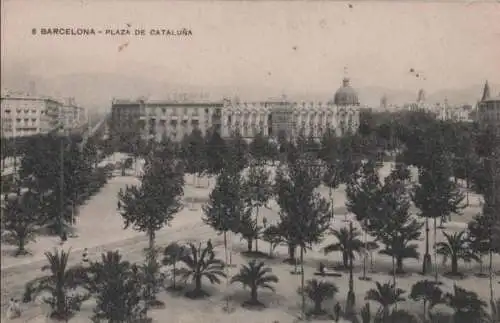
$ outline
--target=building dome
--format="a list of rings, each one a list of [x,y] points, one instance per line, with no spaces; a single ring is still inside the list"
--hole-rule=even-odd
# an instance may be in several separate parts
[[[342,87],[339,88],[336,92],[334,98],[334,104],[337,105],[341,106],[352,105],[359,105],[358,95],[357,94],[355,90],[350,86],[348,78],[344,78]]]

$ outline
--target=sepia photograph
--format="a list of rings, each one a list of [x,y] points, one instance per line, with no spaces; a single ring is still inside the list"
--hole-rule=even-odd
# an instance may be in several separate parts
[[[1,271],[1,322],[218,323],[500,323],[500,1],[226,1],[0,0],[1,6]]]

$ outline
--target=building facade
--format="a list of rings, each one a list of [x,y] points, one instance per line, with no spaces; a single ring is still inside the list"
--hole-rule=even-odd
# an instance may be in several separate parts
[[[81,127],[86,125],[88,123],[86,110],[82,106],[77,105],[74,98],[68,98],[62,107],[62,120],[65,128],[72,129],[77,129]]]
[[[198,129],[203,133],[212,128],[220,131],[220,121],[221,111],[223,107],[223,101],[202,101],[194,102],[162,101],[148,101],[139,99],[134,101],[120,100],[113,100],[110,127],[110,136],[119,135],[127,132],[136,131],[140,132],[143,138],[152,139],[159,141],[166,135],[175,141],[180,141],[185,135],[189,135],[193,130]]]
[[[320,137],[328,129],[335,129],[339,135],[349,131],[356,131],[359,126],[359,117],[360,105],[356,91],[349,85],[349,80],[345,78],[342,85],[337,91],[330,102],[293,102],[286,100],[286,98],[256,102],[240,102],[235,100],[205,101],[190,102],[137,100],[133,101],[121,100],[113,100],[110,127],[110,136],[117,135],[133,131],[138,131],[146,138],[161,140],[162,136],[167,136],[176,141],[181,140],[186,134],[190,134],[193,130],[198,129],[203,133],[211,129],[219,132],[222,137],[229,137],[238,131],[245,139],[250,139],[260,133],[265,136],[277,137],[281,132],[290,138],[296,137],[301,132],[307,136]]]
[[[301,133],[307,136],[321,137],[327,129],[334,129],[339,136],[349,131],[355,132],[359,126],[359,118],[360,106],[357,94],[349,84],[349,80],[345,78],[342,85],[335,94],[333,100],[326,102],[291,102],[284,98],[280,100],[272,100],[260,102],[234,102],[226,101],[222,114],[222,136],[227,137],[238,131],[245,138],[250,139],[260,133],[270,137],[278,137],[280,133],[290,138],[295,138]]]
[[[51,98],[30,96],[26,95],[16,95],[14,96],[6,95],[1,97],[1,112],[2,136],[11,137],[28,136],[43,133],[47,133],[56,127],[58,123],[62,109],[62,103]]]

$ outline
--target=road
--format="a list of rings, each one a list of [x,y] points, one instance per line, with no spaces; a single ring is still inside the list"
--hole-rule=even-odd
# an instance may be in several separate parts
[[[42,266],[46,264],[46,260],[37,260],[32,262],[9,267],[1,271],[1,285],[2,313],[3,313],[10,298],[15,297],[21,299],[25,283],[28,281],[44,275],[40,270]],[[165,245],[172,241],[185,241],[189,240],[196,241],[204,240],[210,238],[216,243],[221,243],[219,236],[216,239],[216,234],[213,229],[203,224],[201,220],[196,224],[191,223],[174,228],[172,227],[165,228],[159,232],[156,238],[157,245]],[[144,235],[94,247],[89,249],[89,259],[96,260],[100,258],[101,253],[110,250],[119,250],[125,259],[133,262],[137,262],[142,260],[144,256],[143,251],[148,245],[148,241],[146,235]],[[77,264],[81,261],[81,252],[74,250],[70,255],[69,262],[69,266]]]

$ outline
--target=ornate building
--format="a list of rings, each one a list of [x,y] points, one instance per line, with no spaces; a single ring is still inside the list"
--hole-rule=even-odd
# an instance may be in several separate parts
[[[360,106],[357,93],[349,84],[349,79],[345,78],[342,85],[336,92],[332,101],[328,102],[291,102],[284,98],[280,100],[271,100],[260,102],[238,102],[226,101],[222,110],[222,118],[221,122],[222,136],[226,137],[237,131],[244,137],[249,139],[261,132],[264,136],[276,137],[281,133],[292,138],[302,132],[307,136],[320,137],[328,129],[335,129],[339,136],[349,131],[357,131],[359,124],[359,116]]]
[[[286,98],[257,102],[241,102],[237,100],[207,101],[152,101],[141,99],[132,101],[128,100],[113,100],[111,116],[110,136],[128,133],[134,131],[140,132],[145,138],[153,138],[160,141],[163,136],[167,136],[174,140],[181,140],[185,134],[189,134],[195,129],[199,129],[203,133],[209,130],[218,131],[222,137],[228,137],[237,131],[245,138],[250,139],[259,133],[271,137],[277,137],[281,132],[291,138],[295,137],[301,132],[308,136],[320,137],[328,129],[335,129],[340,136],[348,131],[356,131],[359,125],[359,117],[360,105],[356,91],[349,84],[349,80],[345,78],[342,86],[336,92],[332,101],[328,102],[290,102]]]

